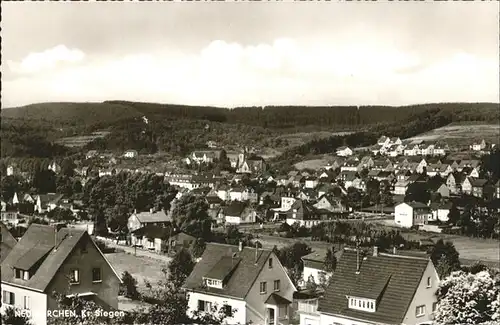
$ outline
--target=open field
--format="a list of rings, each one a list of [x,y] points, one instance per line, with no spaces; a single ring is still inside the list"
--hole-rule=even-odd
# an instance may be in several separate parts
[[[97,139],[106,137],[110,132],[108,131],[97,131],[99,132],[94,132],[90,135],[80,136],[75,136],[63,138],[56,141],[56,143],[69,147],[82,147],[93,141]]]
[[[135,256],[131,254],[123,252],[124,253],[116,253],[104,254],[116,271],[120,276],[123,272],[127,271],[138,281],[138,291],[142,293],[146,290],[145,284],[145,280],[149,281],[153,286],[159,281],[164,279],[164,275],[162,272],[162,268],[166,268],[167,264],[159,260],[150,258],[143,256]]]
[[[412,240],[430,239],[434,242],[441,238],[446,241],[452,241],[460,255],[460,258],[468,260],[476,261],[499,262],[500,248],[497,241],[484,239],[472,238],[454,235],[410,232],[402,232],[402,236],[407,240]],[[310,238],[286,238],[264,235],[260,235],[256,240],[262,244],[264,248],[272,249],[275,245],[280,248],[290,245],[297,241],[301,241],[305,242],[314,249],[315,248],[325,249],[331,247],[331,244],[325,242],[311,241]]]
[[[466,144],[475,141],[479,141],[483,139],[489,142],[498,143],[498,139],[500,132],[500,126],[493,124],[453,124],[433,130],[411,138],[406,140],[441,141],[447,141],[450,145],[459,144],[464,145],[464,139]]]
[[[316,132],[302,132],[286,134],[278,137],[278,138],[287,142],[289,147],[299,146],[305,143],[313,140],[327,138],[333,136],[340,136],[347,135],[354,132],[350,131],[335,132],[321,131]]]
[[[325,158],[322,158],[318,159],[312,159],[299,162],[294,165],[296,169],[301,170],[306,169],[319,170],[324,167],[328,164],[329,160]]]

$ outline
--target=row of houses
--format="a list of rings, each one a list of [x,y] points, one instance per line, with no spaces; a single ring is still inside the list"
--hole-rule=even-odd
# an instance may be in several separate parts
[[[226,304],[235,309],[235,313],[227,320],[228,324],[245,324],[249,323],[269,325],[282,324],[291,324],[297,315],[301,325],[401,324],[412,325],[431,324],[437,301],[434,294],[440,281],[432,262],[428,258],[393,254],[379,253],[375,246],[370,252],[347,248],[342,251],[335,271],[327,275],[330,284],[320,296],[301,291],[294,284],[274,253],[270,250],[210,243],[185,283],[184,288],[188,293],[188,313],[193,314],[198,311],[209,311],[211,306]],[[302,258],[305,264],[304,275],[319,278],[318,273],[322,271],[320,254],[314,252]]]
[[[196,165],[205,164],[209,164],[226,160],[228,160],[232,168],[235,168],[237,174],[252,174],[265,172],[267,168],[265,161],[263,158],[252,153],[245,147],[241,152],[236,155],[228,155],[224,149],[200,150],[193,151],[184,161],[187,165],[198,164]]]

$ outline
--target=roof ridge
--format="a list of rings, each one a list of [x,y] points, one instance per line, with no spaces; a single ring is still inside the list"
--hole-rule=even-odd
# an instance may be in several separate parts
[[[384,253],[379,253],[380,256],[389,257],[401,258],[406,259],[426,260],[430,260],[429,259],[428,257],[424,257],[405,255],[396,254]]]
[[[206,244],[208,245],[221,246],[238,248],[238,245],[235,245],[224,243],[210,242]],[[258,251],[267,252],[272,252],[272,250],[271,249],[257,248]],[[245,246],[244,245],[243,249],[249,249],[253,250],[257,249],[255,247]]]

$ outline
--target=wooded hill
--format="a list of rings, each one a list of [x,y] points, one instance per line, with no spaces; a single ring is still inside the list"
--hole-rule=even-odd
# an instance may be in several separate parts
[[[345,106],[316,107],[294,106],[240,107],[232,109],[216,107],[189,106],[119,101],[108,101],[100,103],[43,103],[1,110],[2,122],[1,136],[2,140],[1,157],[14,156],[50,157],[65,154],[71,150],[52,144],[56,139],[105,129],[111,131],[111,135],[89,144],[87,148],[116,151],[128,149],[139,149],[146,153],[152,153],[160,150],[182,155],[191,150],[205,145],[206,141],[212,140],[224,145],[228,144],[260,146],[264,143],[271,147],[275,145],[271,140],[286,133],[317,131],[323,130],[332,132],[348,130],[377,132],[383,130],[386,134],[403,137],[416,134],[455,121],[483,121],[487,123],[499,123],[498,104],[490,103],[450,103],[417,105],[396,107],[388,106]],[[333,144],[326,145],[330,139],[319,139],[291,151],[295,153],[320,152],[331,149]],[[421,127],[412,126],[415,121],[420,121],[423,115],[426,124]],[[142,119],[144,115],[150,122],[146,125]],[[359,136],[354,135],[346,140]]]

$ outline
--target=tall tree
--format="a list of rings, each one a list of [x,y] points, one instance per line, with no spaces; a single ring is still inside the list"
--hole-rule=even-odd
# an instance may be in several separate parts
[[[437,325],[458,324],[479,324],[484,322],[500,320],[500,278],[495,278],[487,271],[482,271],[475,274],[459,271],[453,273],[441,282],[437,291],[438,304],[435,314],[435,321]]]
[[[175,254],[175,255],[168,265],[168,277],[169,281],[171,281],[175,288],[181,288],[184,283],[186,279],[192,271],[195,264],[189,251],[183,248]]]
[[[444,278],[450,274],[451,272],[460,270],[461,264],[460,265],[459,254],[452,242],[448,241],[446,243],[440,238],[436,243],[431,249],[430,253],[430,257],[439,274],[440,278]]]
[[[335,251],[333,246],[331,249],[329,247],[327,250],[324,263],[324,270],[327,272],[332,272],[336,269],[337,263],[337,259],[335,255]]]

